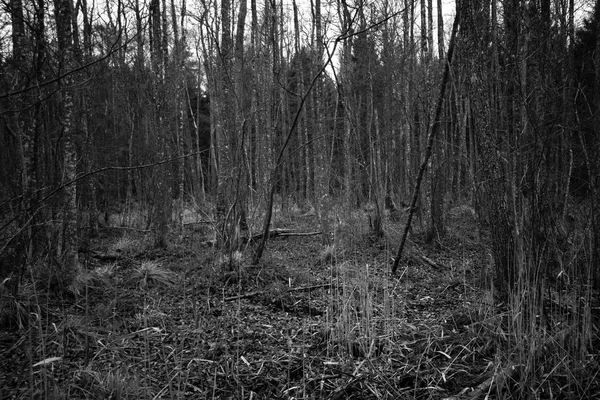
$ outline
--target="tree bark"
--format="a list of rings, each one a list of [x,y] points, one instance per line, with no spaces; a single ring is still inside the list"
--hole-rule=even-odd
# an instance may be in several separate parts
[[[165,83],[167,62],[166,45],[167,41],[165,0],[161,4],[160,0],[152,0],[150,7],[152,27],[151,51],[154,79],[154,135],[157,157],[159,162],[168,159],[170,152],[169,141],[167,137],[168,131],[166,127],[166,87]],[[172,203],[171,196],[171,183],[168,165],[162,165],[155,168],[156,178],[153,183],[154,189],[153,221],[154,225],[154,248],[165,248],[168,244],[168,226],[171,220]]]
[[[421,46],[420,50],[422,58],[425,58],[429,51],[428,34],[427,13],[426,0],[421,0],[420,3],[421,28]]]
[[[444,59],[445,46],[444,39],[444,23],[442,9],[442,0],[437,0],[437,11],[438,27],[437,31],[438,37],[438,56],[440,60]]]
[[[59,255],[62,262],[57,276],[59,287],[64,289],[71,284],[80,269],[78,254],[78,241],[77,222],[78,218],[77,199],[77,184],[69,184],[64,187],[62,195],[63,205],[62,215],[63,245],[63,252]],[[77,134],[74,116],[74,99],[73,90],[75,82],[72,74],[67,74],[60,80],[60,94],[61,98],[60,109],[63,144],[63,182],[73,182],[76,176],[77,168],[77,157],[75,144]],[[60,57],[61,72],[65,72],[74,68],[73,61],[74,57],[73,44],[72,19],[73,6],[70,0],[55,0],[54,4],[58,46]]]

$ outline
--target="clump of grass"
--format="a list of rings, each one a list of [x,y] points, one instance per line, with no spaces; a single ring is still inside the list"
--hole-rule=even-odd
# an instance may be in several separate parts
[[[147,225],[149,210],[147,206],[131,204],[120,210],[109,211],[105,217],[105,221],[108,226],[119,227],[127,227],[139,229],[145,229]]]
[[[384,298],[377,298],[373,288],[381,285],[381,282],[375,283],[376,277],[372,272],[370,265],[348,261],[332,268],[332,276],[337,278],[335,287],[331,292],[328,309],[328,329],[331,333],[328,337],[328,351],[340,354],[348,354],[354,357],[363,357],[375,355],[381,351],[379,336],[385,333],[381,330],[383,326],[379,323],[389,317],[383,307]]]
[[[537,271],[537,265],[522,263],[523,274],[515,284],[507,302],[508,316],[502,325],[505,335],[501,345],[502,356],[506,358],[505,364],[520,366],[519,373],[511,384],[498,385],[498,390],[507,394],[506,398],[519,398],[535,396],[539,398],[550,398],[564,396],[568,398],[595,398],[598,392],[597,377],[600,373],[600,364],[597,360],[597,349],[593,344],[599,335],[593,319],[593,294],[589,280],[597,266],[592,262],[589,247],[583,246],[578,248],[576,242],[567,242],[563,251],[572,254],[572,261],[580,257],[578,266],[561,261],[554,270],[552,262],[542,263],[546,277]],[[544,248],[550,247],[553,252],[562,243],[550,234],[545,240]],[[574,282],[560,280],[563,270],[569,275],[577,277]],[[551,260],[561,259],[562,254],[548,253],[544,257]]]
[[[185,224],[192,223],[197,223],[200,218],[199,219],[199,214],[194,208],[190,207],[185,207],[182,212],[183,223]]]
[[[118,369],[108,372],[104,375],[96,371],[84,370],[79,378],[79,385],[84,387],[90,398],[103,398],[119,400],[144,398],[146,394],[141,385],[138,377]]]
[[[95,268],[92,272],[92,273],[96,278],[104,281],[112,279],[115,275],[117,267],[118,266],[114,263],[110,263]]]
[[[263,296],[265,302],[269,302],[273,304],[277,304],[282,305],[291,303],[291,296],[286,285],[280,281],[276,281],[268,285],[266,290]]]
[[[0,285],[0,327],[17,328],[23,330],[27,324],[29,313],[27,304],[19,298],[12,296],[9,290],[5,286],[9,279],[7,277]]]
[[[304,213],[305,211],[305,209],[297,202],[293,202],[289,207],[289,212],[294,215],[300,215]]]
[[[67,349],[71,347],[76,343],[79,345],[83,343],[79,342],[81,338],[80,331],[86,327],[85,318],[81,316],[66,314],[63,319],[54,323],[46,331],[40,331],[41,338],[46,344],[46,350],[53,349],[53,354],[64,354]],[[58,361],[60,360],[53,357],[40,362],[40,365],[46,365],[52,362]]]
[[[38,261],[31,266],[29,271],[35,290],[46,293],[71,295],[73,294],[77,295],[84,284],[86,278],[80,265],[70,269],[66,269],[59,260],[48,256],[46,259]]]
[[[172,286],[175,282],[175,276],[171,271],[163,267],[157,261],[144,261],[137,267],[133,269],[132,280],[136,282],[138,286],[145,289],[151,285]]]
[[[80,295],[84,292],[85,288],[92,289],[101,290],[111,284],[112,280],[114,277],[116,269],[116,264],[112,263],[95,268],[91,271],[81,270],[77,273],[68,288],[68,291],[76,295]]]
[[[336,264],[338,255],[336,250],[336,246],[332,244],[333,245],[328,245],[323,247],[323,249],[322,249],[319,257],[318,264],[325,265],[332,265]]]
[[[239,266],[243,260],[243,254],[239,251],[235,251],[229,254],[219,254],[215,261],[216,263],[216,267],[221,268],[225,268],[225,269],[229,268],[240,267]]]
[[[136,326],[140,328],[147,328],[150,326],[154,327],[159,326],[165,329],[165,322],[168,318],[168,315],[164,312],[160,311],[157,307],[147,304],[142,311],[135,314],[133,318],[134,322],[132,326]],[[152,329],[158,329],[157,327]]]
[[[126,222],[127,226],[139,229],[143,229],[146,228],[148,221],[148,211],[143,210],[133,210],[129,212],[126,218]]]
[[[146,244],[143,240],[132,237],[131,235],[126,233],[122,236],[114,243],[110,247],[110,251],[118,253],[122,253],[126,255],[129,255],[143,252],[146,248]]]
[[[229,254],[220,254],[215,261],[215,269],[221,271],[222,275],[222,280],[228,283],[243,283],[248,277],[246,267],[243,262],[244,259],[242,251],[235,251]]]
[[[310,284],[312,278],[311,274],[307,270],[300,268],[295,268],[278,261],[285,256],[276,251],[273,251],[273,253],[266,256],[264,260],[257,268],[257,270],[252,272],[254,284],[259,287],[266,287],[275,282],[281,282],[288,287],[295,287]]]
[[[352,246],[364,241],[364,237],[370,233],[369,220],[369,215],[356,210],[345,214],[339,213],[336,219],[334,230],[335,242],[339,244],[342,243]]]

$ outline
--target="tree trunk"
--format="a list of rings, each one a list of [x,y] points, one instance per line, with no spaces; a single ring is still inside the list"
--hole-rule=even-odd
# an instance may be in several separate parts
[[[433,54],[433,0],[428,0],[428,10],[427,8],[428,14],[428,30],[427,34],[428,44],[428,55],[430,59],[432,58]]]
[[[164,161],[169,155],[169,142],[166,137],[168,130],[166,129],[165,116],[166,103],[165,88],[166,58],[165,46],[167,33],[165,29],[166,13],[163,0],[161,13],[161,0],[152,0],[150,5],[151,17],[151,51],[153,70],[155,80],[154,91],[154,128],[156,152],[158,161]],[[156,177],[153,183],[154,187],[153,221],[154,225],[154,247],[163,248],[167,246],[168,226],[171,220],[172,205],[169,167],[167,163],[154,168]]]
[[[442,0],[437,0],[437,11],[438,27],[437,31],[438,37],[438,56],[440,60],[444,59],[445,46],[444,39],[444,23],[442,9]]]
[[[594,62],[595,68],[595,81],[594,79],[596,97],[595,124],[595,128],[596,138],[600,137],[600,0],[597,0],[595,4],[596,20],[596,45],[594,54],[595,56]],[[598,161],[600,157],[599,151],[600,149],[596,149],[594,159],[596,160],[591,168],[592,172],[590,179],[590,184],[594,206],[596,210],[600,201],[598,189],[598,181],[600,165]],[[600,214],[597,210],[593,218],[593,245],[594,249],[592,253],[592,260],[591,265],[597,265],[600,260]],[[600,288],[600,268],[596,268],[594,274],[593,282],[596,289]]]
[[[419,195],[421,182],[433,150],[434,141],[439,132],[441,123],[440,118],[445,98],[446,88],[449,80],[456,35],[459,23],[459,14],[456,15],[453,26],[447,58],[441,84],[440,93],[437,100],[437,104],[434,116],[434,122],[430,131],[424,159],[419,170],[415,185],[409,214],[401,240],[398,252],[393,264],[392,270],[392,274],[395,274],[399,264],[410,227]]]
[[[352,125],[351,116],[353,115],[349,90],[351,82],[352,50],[352,43],[354,30],[352,24],[352,17],[346,2],[339,2],[343,7],[339,12],[342,20],[339,22],[342,24],[344,37],[342,55],[344,61],[340,64],[340,75],[343,81],[339,83],[340,88],[339,91],[343,101],[344,106],[343,123],[344,121],[343,144],[343,158],[344,162],[343,166],[344,188],[344,208],[349,211],[352,209],[355,203],[353,186],[353,167],[352,136],[353,129]]]
[[[426,0],[421,0],[420,3],[421,28],[421,46],[420,50],[423,60],[429,52],[428,35],[427,13]]]
[[[29,262],[27,255],[33,247],[32,228],[34,215],[32,215],[30,208],[32,200],[32,196],[35,185],[33,181],[34,176],[32,167],[35,163],[33,149],[33,128],[26,128],[26,122],[30,117],[27,111],[28,105],[23,95],[16,95],[14,110],[24,110],[8,113],[8,119],[7,123],[16,141],[16,149],[19,163],[18,170],[19,174],[18,189],[20,193],[20,203],[16,211],[18,213],[16,221],[23,232],[22,243],[25,243],[25,248],[17,250],[23,254],[20,265],[14,265],[14,269],[19,268],[17,274],[22,277]],[[25,33],[25,22],[23,18],[23,5],[21,0],[10,0],[10,10],[12,33],[13,64],[16,71],[16,79],[14,89],[21,90],[27,83],[26,71],[29,67],[28,62]],[[19,287],[20,279],[7,280],[13,294],[17,294]]]
[[[77,222],[78,218],[77,199],[77,186],[74,182],[77,171],[77,157],[75,144],[77,134],[74,116],[74,99],[73,90],[75,81],[72,74],[68,74],[61,79],[60,92],[61,99],[60,108],[63,144],[63,182],[64,186],[62,195],[63,205],[62,215],[63,253],[59,255],[62,261],[61,266],[56,276],[60,288],[64,289],[71,284],[80,269],[78,254],[78,241]],[[73,61],[74,54],[73,47],[72,16],[73,5],[70,0],[54,0],[58,46],[61,59],[62,73],[69,71],[74,68]]]

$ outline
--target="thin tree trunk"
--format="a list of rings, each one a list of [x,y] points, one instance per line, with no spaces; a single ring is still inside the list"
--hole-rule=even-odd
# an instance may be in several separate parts
[[[438,28],[437,32],[438,36],[438,56],[440,60],[444,59],[445,46],[444,39],[444,23],[442,9],[442,0],[437,0],[437,10]]]
[[[426,0],[421,0],[420,3],[421,30],[421,44],[420,53],[423,58],[429,53],[428,38],[428,32]]]
[[[596,95],[595,126],[596,137],[600,137],[600,0],[597,0],[595,5],[596,15],[596,43],[594,64],[595,66],[595,91]],[[600,258],[600,214],[596,211],[592,218],[593,228],[593,246],[595,250],[592,253],[592,260],[591,265],[597,265]],[[600,201],[598,190],[598,170],[600,166],[598,162],[599,155],[596,149],[595,160],[592,173],[590,177],[590,185],[592,193],[593,203],[592,205],[596,210]],[[594,288],[600,288],[600,268],[596,268],[594,275]]]
[[[90,130],[90,117],[91,113],[90,104],[90,94],[87,88],[80,92],[79,99],[79,104],[81,119],[81,133],[85,141],[83,147],[85,154],[84,161],[86,170],[89,174],[94,168],[94,157],[93,136]],[[82,64],[91,62],[92,58],[91,38],[92,28],[87,9],[87,1],[83,0],[80,5],[82,11],[83,27],[83,40],[84,48],[77,51],[78,57],[78,63]],[[88,193],[88,227],[92,236],[98,235],[98,212],[96,198],[96,187],[94,177],[91,176],[86,179],[85,183]],[[78,10],[76,7],[73,17],[73,30],[77,29]],[[76,44],[75,48],[79,48],[79,44]]]
[[[427,27],[428,33],[427,31],[428,45],[428,54],[429,58],[433,58],[433,0],[428,0],[428,23]]]
[[[63,229],[63,253],[59,255],[62,261],[60,269],[57,273],[59,287],[66,288],[73,280],[79,271],[77,222],[78,218],[77,199],[77,184],[71,184],[64,187],[62,196],[63,204],[62,219]],[[76,128],[74,116],[74,99],[73,95],[74,79],[72,74],[67,74],[61,81],[61,121],[62,129],[64,166],[63,171],[63,182],[71,182],[75,180],[77,169],[77,157],[75,144],[76,140]],[[68,71],[73,67],[72,62],[74,55],[73,47],[72,14],[73,6],[70,0],[55,0],[54,4],[55,8],[56,24],[58,45],[63,68],[62,72]]]
[[[26,110],[27,106],[23,96],[17,95],[15,99],[15,109],[25,111],[14,111],[9,117],[9,127],[16,140],[16,147],[19,166],[20,203],[17,212],[17,222],[23,231],[23,238],[27,251],[22,264],[12,266],[20,268],[18,272],[19,276],[23,276],[34,246],[32,235],[33,216],[30,209],[33,191],[35,187],[33,168],[35,164],[33,148],[33,129],[26,129],[25,122],[29,117]],[[29,68],[26,56],[25,23],[23,16],[23,5],[21,0],[10,0],[10,10],[12,33],[13,64],[18,72],[14,88],[20,91],[26,83],[25,71]],[[13,295],[17,295],[21,279],[5,280]]]
[[[246,116],[244,113],[244,102],[246,98],[244,88],[244,74],[245,70],[244,47],[245,25],[247,10],[247,0],[239,0],[239,7],[235,45],[235,86],[234,90],[236,99],[234,107],[235,113],[235,130],[234,135],[239,137],[236,141],[234,160],[237,171],[235,190],[235,217],[233,229],[237,232],[241,229],[247,229],[246,210],[248,199],[249,168],[247,168],[247,162],[251,162],[246,158],[247,138],[247,130]]]
[[[307,99],[310,95],[312,90],[315,86],[317,81],[324,72],[325,68],[331,61],[331,54],[335,54],[335,46],[325,64],[324,63],[313,79],[306,91],[302,96],[297,110],[292,123],[279,151],[276,161],[270,175],[269,184],[269,190],[267,199],[266,214],[263,221],[262,232],[263,232],[261,240],[254,253],[252,263],[257,265],[260,260],[268,239],[272,214],[273,204],[277,181],[279,173],[279,168],[286,150],[291,140],[293,134],[296,130],[304,107]]]
[[[315,157],[315,201],[320,222],[322,234],[322,242],[326,245],[330,245],[331,231],[329,216],[331,205],[331,200],[329,197],[329,188],[328,175],[329,167],[327,164],[328,157],[327,146],[328,142],[325,137],[323,121],[323,81],[318,78],[313,95],[313,100],[315,113],[314,117],[314,121],[316,128],[312,144],[313,153]],[[315,42],[313,46],[316,50],[315,61],[318,69],[321,66],[323,53],[323,37],[321,15],[321,0],[315,0],[313,13],[314,17]]]
[[[352,18],[346,2],[340,2],[343,7],[340,11],[341,16],[344,36],[343,48],[342,55],[344,59],[340,67],[340,75],[343,81],[339,87],[340,94],[343,98],[344,110],[344,119],[343,148],[344,166],[343,170],[344,182],[344,206],[348,211],[354,206],[353,195],[353,183],[352,179],[353,175],[352,148],[352,124],[351,117],[353,113],[351,109],[351,103],[349,87],[350,81],[350,69],[352,56],[351,51],[354,30],[352,24]]]
[[[171,1],[172,26],[174,42],[174,53],[173,62],[177,65],[174,73],[175,85],[175,118],[176,122],[175,131],[176,135],[178,160],[177,169],[178,197],[178,227],[180,238],[183,239],[184,227],[185,195],[185,171],[184,144],[184,136],[186,129],[186,124],[187,116],[185,102],[186,84],[184,70],[185,44],[185,32],[184,28],[185,16],[185,0],[182,1],[180,13],[181,19],[181,36],[179,35],[180,29],[177,19],[177,13],[174,0]]]
[[[233,42],[231,30],[231,0],[222,0],[221,5],[221,45],[217,62],[215,84],[218,85],[211,94],[211,103],[214,102],[217,113],[212,121],[216,123],[215,133],[217,168],[217,197],[216,201],[217,241],[217,247],[226,251],[231,249],[232,238],[230,234],[231,217],[229,208],[231,204],[233,171],[232,149],[232,122],[235,118],[230,107],[233,95],[229,82],[233,57]]]
[[[158,161],[163,161],[169,156],[169,142],[166,137],[168,131],[165,126],[165,84],[166,62],[166,45],[167,41],[165,0],[162,1],[162,11],[160,0],[153,0],[150,7],[151,11],[152,33],[151,52],[154,76],[156,80],[154,97],[157,101],[154,105],[154,136]],[[172,206],[169,173],[165,166],[155,167],[156,178],[154,182],[154,211],[153,215],[154,231],[154,247],[163,248],[167,246],[167,240],[168,226],[171,220],[171,214]]]
[[[457,31],[459,22],[459,14],[457,14],[454,21],[444,72],[442,79],[441,86],[434,117],[434,121],[429,136],[424,159],[419,170],[414,189],[409,213],[397,255],[394,261],[391,274],[395,274],[399,264],[410,227],[419,195],[421,182],[426,168],[432,153],[434,141],[437,135],[441,125],[440,118],[445,98],[446,87],[450,77],[450,71],[455,44]]]

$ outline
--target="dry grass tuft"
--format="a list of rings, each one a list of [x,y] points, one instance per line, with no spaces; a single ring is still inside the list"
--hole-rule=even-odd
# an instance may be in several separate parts
[[[138,377],[120,369],[109,371],[104,374],[90,369],[80,370],[75,378],[78,382],[79,389],[87,393],[86,398],[102,398],[119,400],[123,400],[143,398],[147,396]]]
[[[105,264],[90,271],[87,271],[83,269],[78,272],[74,278],[68,289],[70,293],[77,295],[82,295],[86,288],[89,289],[102,291],[114,283],[114,280],[117,268],[115,263]]]
[[[102,281],[108,281],[114,278],[118,267],[115,263],[109,263],[95,268],[92,273],[96,278]]]
[[[144,261],[139,266],[134,268],[131,279],[136,282],[139,287],[143,289],[147,288],[151,285],[166,286],[170,286],[174,285],[176,278],[175,274],[169,270],[163,267],[157,261]]]
[[[317,264],[322,265],[335,265],[337,262],[340,256],[339,252],[336,249],[336,245],[328,245],[324,246],[320,253],[319,260],[318,258]]]
[[[130,256],[143,253],[148,248],[150,244],[147,238],[137,238],[128,233],[125,233],[114,243],[108,248],[110,252],[118,253]]]
[[[26,302],[20,297],[14,297],[5,286],[8,278],[0,284],[0,327],[4,327],[10,329],[16,328],[22,330],[28,325],[29,315],[29,309],[28,302]]]
[[[334,285],[329,295],[327,313],[328,319],[326,323],[326,345],[328,354],[332,355],[356,357],[366,357],[379,356],[383,348],[384,338],[386,336],[385,321],[391,319],[390,309],[385,307],[386,297],[382,291],[375,288],[381,288],[382,279],[372,272],[371,266],[349,261],[331,267],[331,274]]]

